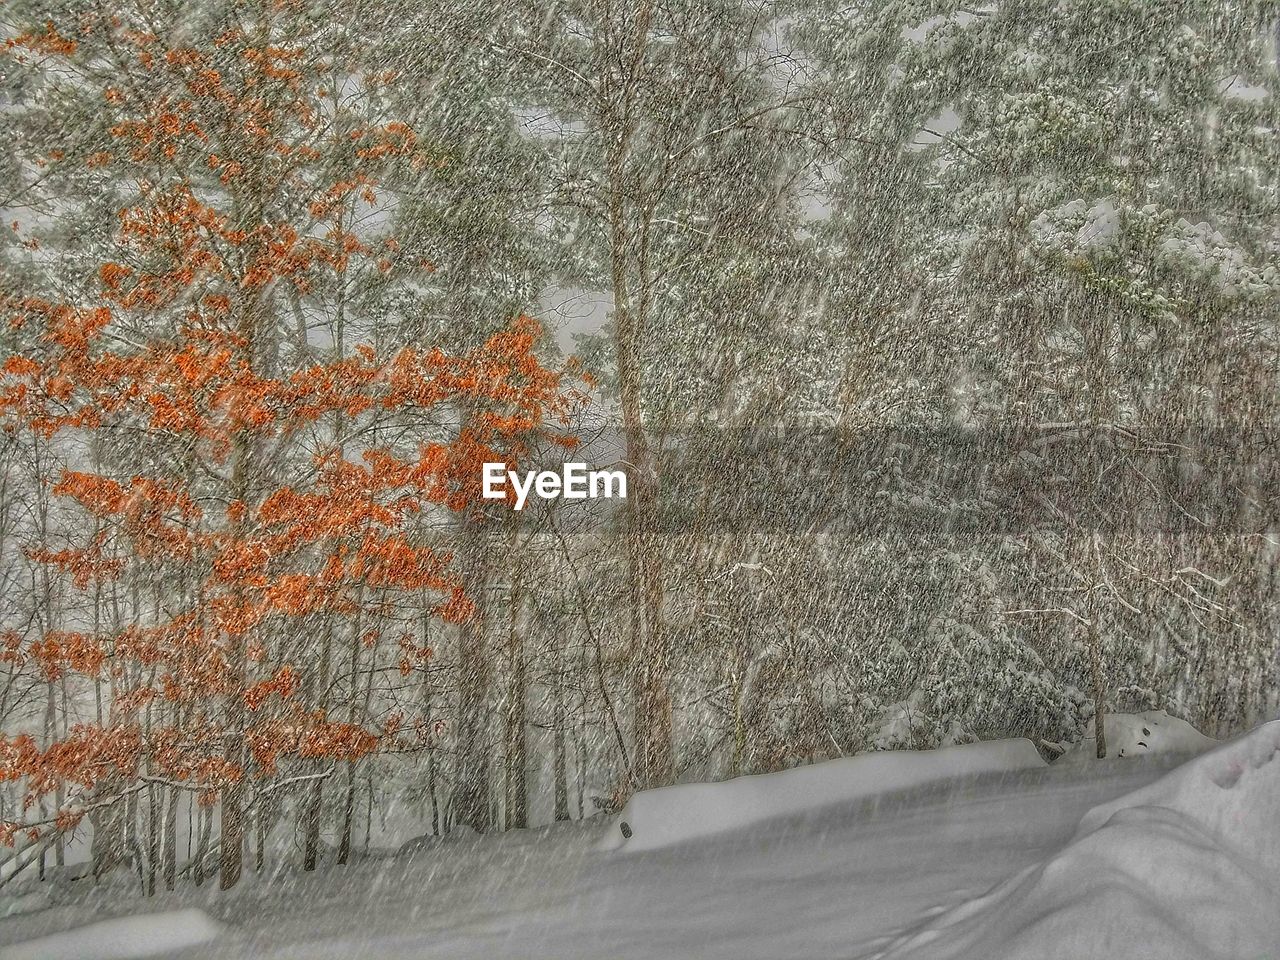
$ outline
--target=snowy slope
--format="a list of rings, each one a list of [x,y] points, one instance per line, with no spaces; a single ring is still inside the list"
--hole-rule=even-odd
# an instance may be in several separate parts
[[[601,849],[649,850],[741,828],[775,817],[790,815],[910,787],[941,779],[1031,769],[1045,765],[1043,759],[1028,739],[1014,739],[961,745],[932,751],[891,751],[871,753],[760,775],[740,777],[726,782],[684,784],[641,792],[632,797],[620,814],[616,828],[601,842]]]
[[[1094,808],[1082,820],[1074,838],[1063,849],[987,892],[929,921],[894,944],[883,957],[918,960],[982,957],[991,960],[1076,960],[1083,957],[1114,957],[1129,960],[1233,960],[1273,956],[1280,943],[1280,720],[1203,755],[1146,788]]]
[[[222,929],[221,924],[212,920],[201,910],[190,908],[171,912],[136,915],[97,922],[71,930],[57,932],[9,947],[0,948],[0,960],[128,960],[132,958],[164,955],[214,939]]]
[[[1158,954],[1079,950],[1069,956],[1122,960],[1216,958],[1228,953],[1197,953],[1215,915],[1246,930],[1269,882],[1257,859],[1272,855],[1259,841],[1275,808],[1255,807],[1258,793],[1274,788],[1275,763],[1264,763],[1276,724],[1247,740],[1225,745],[1181,768],[1170,754],[932,779],[911,788],[884,782],[881,791],[649,850],[600,851],[618,824],[604,819],[457,842],[422,845],[413,853],[264,882],[254,877],[227,895],[207,887],[149,899],[120,899],[119,888],[92,893],[58,891],[50,908],[0,920],[0,945],[25,943],[28,957],[35,938],[126,915],[197,908],[222,925],[218,937],[179,951],[184,959],[428,960],[600,960],[781,960],[860,960],[889,953],[894,959],[1052,957],[1043,942],[1090,925],[1084,906],[1111,918],[1167,918]],[[1238,823],[1249,837],[1254,859],[1229,840]],[[955,755],[941,750],[920,762],[951,764]],[[144,956],[142,943],[114,956]]]

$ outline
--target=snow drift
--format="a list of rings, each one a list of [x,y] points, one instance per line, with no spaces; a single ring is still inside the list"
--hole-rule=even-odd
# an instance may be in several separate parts
[[[879,957],[918,960],[983,957],[987,960],[1079,960],[1083,957],[1111,957],[1122,960],[1236,960],[1275,955],[1280,936],[1280,723],[1276,720],[1187,763],[1151,785],[1091,810],[1084,816],[1073,839],[1059,853],[1023,871],[983,895],[939,915],[892,943]]]
[[[1214,746],[1219,742],[1202,733],[1186,721],[1172,716],[1161,710],[1132,714],[1108,713],[1104,718],[1104,729],[1109,757],[1131,758],[1149,754],[1197,754]],[[1089,762],[1096,758],[1096,739],[1088,735],[1058,762]]]
[[[129,960],[177,951],[212,940],[221,933],[223,927],[200,909],[189,908],[180,910],[137,915],[96,922],[75,929],[59,932],[0,949],[0,960]]]
[[[635,851],[659,848],[738,828],[775,817],[800,813],[835,804],[938,780],[978,774],[1021,770],[1045,765],[1043,759],[1028,739],[1011,739],[948,747],[930,751],[890,751],[867,754],[717,783],[685,784],[643,791],[633,796],[619,815],[615,828],[601,841],[601,849]]]

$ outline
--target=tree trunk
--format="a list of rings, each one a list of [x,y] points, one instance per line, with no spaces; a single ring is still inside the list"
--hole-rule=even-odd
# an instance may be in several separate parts
[[[518,559],[513,559],[510,597],[509,643],[510,681],[506,722],[505,781],[506,803],[506,828],[511,829],[524,829],[528,824],[527,781],[527,668],[520,615],[522,600]],[[513,555],[515,533],[513,529]]]
[[[1098,759],[1105,759],[1107,755],[1107,748],[1105,732],[1106,690],[1102,660],[1100,631],[1097,623],[1098,615],[1096,608],[1089,620],[1088,639],[1092,693],[1094,704],[1094,730],[1096,742],[1096,755]]]
[[[652,523],[656,491],[656,472],[642,410],[643,335],[652,293],[649,259],[648,211],[628,209],[627,159],[638,121],[635,97],[653,12],[653,3],[643,2],[628,23],[634,50],[628,51],[629,73],[621,79],[616,98],[608,100],[601,121],[613,143],[606,159],[608,186],[608,222],[615,344],[625,456],[629,465],[626,538],[632,584],[632,600],[639,614],[633,621],[634,738],[636,743],[635,786],[643,788],[671,783],[675,777],[668,650],[663,621],[663,589],[657,537]]]
[[[222,806],[219,845],[220,879],[219,884],[221,889],[228,890],[234,887],[240,878],[242,870],[243,836],[243,797],[241,780],[237,780],[223,789],[221,793]]]
[[[441,830],[439,806],[437,797],[436,754],[436,745],[433,732],[431,741],[428,746],[427,765],[427,790],[431,808],[432,836],[438,836]],[[422,700],[423,706],[423,715],[427,722],[431,724],[434,702],[434,693],[432,681],[430,657],[423,665]],[[421,615],[421,628],[422,632],[421,647],[430,650],[431,640],[429,602],[425,600]]]
[[[164,839],[162,856],[163,862],[163,873],[165,888],[170,891],[174,890],[176,885],[176,869],[177,857],[176,838],[177,810],[179,798],[179,791],[174,788],[169,788],[164,823]]]
[[[317,865],[323,812],[324,778],[313,781],[304,815],[304,872],[314,871]],[[344,267],[339,272],[333,331],[335,359],[341,362],[346,358],[345,314],[348,291]],[[333,622],[331,616],[326,616],[322,651],[318,667],[317,693],[320,707],[328,709],[328,690],[333,652]],[[334,410],[333,415],[334,444],[340,458],[345,459],[346,422],[343,410]],[[333,134],[341,140],[345,133],[339,124]],[[305,345],[305,321],[302,325],[302,341]],[[317,773],[322,765],[318,762],[311,767]],[[340,216],[337,227],[343,229],[344,225]],[[295,295],[297,290],[290,286]]]
[[[312,783],[303,818],[304,846],[303,871],[314,871],[317,865],[323,809],[324,779],[319,777]],[[333,626],[331,618],[326,617],[324,638],[319,665],[315,702],[319,702],[323,708],[328,706],[328,686],[330,678],[330,663],[332,655]],[[319,762],[313,765],[314,771],[319,772]]]
[[[376,654],[371,651],[369,670],[362,703],[356,694],[362,642],[363,620],[361,610],[357,608],[352,635],[351,681],[349,722],[353,724],[367,714],[371,696]],[[347,762],[347,788],[343,809],[342,828],[337,859],[337,864],[344,865],[348,863],[352,845],[352,828],[355,805],[356,775],[356,760]],[[364,590],[362,585],[358,590],[359,603],[363,604]]]
[[[106,806],[93,809],[88,816],[92,830],[91,853],[92,872],[95,879],[104,877],[123,862],[125,851],[123,828],[124,804],[118,801]],[[105,798],[122,789],[123,783],[118,774],[114,774],[99,784],[94,793],[95,800]]]
[[[321,813],[323,802],[323,789],[321,780],[316,780],[312,785],[304,819],[304,858],[303,865],[304,871],[314,871],[317,865],[320,837]]]
[[[254,867],[255,872],[261,873],[265,865],[265,851],[268,830],[267,811],[263,801],[259,801],[255,816],[255,831],[256,837]]]
[[[669,656],[663,621],[663,593],[659,553],[652,518],[655,497],[654,468],[641,413],[640,388],[639,330],[625,299],[625,278],[615,276],[615,326],[618,331],[618,363],[626,456],[629,463],[626,537],[632,583],[632,600],[638,614],[633,620],[636,763],[637,786],[642,788],[667,784],[675,778],[670,697]]]
[[[556,822],[568,821],[570,817],[568,802],[568,778],[566,748],[566,715],[562,677],[557,675],[554,697],[553,728],[553,768],[554,818]]]
[[[214,817],[213,809],[207,809],[200,817],[201,821],[200,834],[197,844],[195,863],[196,882],[197,886],[201,885],[204,879],[204,862],[211,846]]]
[[[355,763],[350,761],[347,765],[347,788],[345,796],[343,811],[343,824],[337,857],[337,864],[346,865],[349,860],[352,842],[352,826],[355,804]]]
[[[467,625],[462,635],[470,640],[464,647],[463,674],[460,685],[459,731],[457,783],[454,822],[467,825],[478,832],[489,830],[489,761],[487,743],[486,681],[482,642],[477,635],[482,634],[482,627]]]
[[[490,828],[489,781],[488,702],[489,673],[485,646],[485,628],[488,582],[483,562],[473,562],[472,593],[477,608],[473,619],[462,626],[459,638],[459,713],[457,733],[457,779],[454,822],[467,825],[478,832],[485,832]],[[475,560],[483,561],[477,546]]]
[[[245,787],[249,760],[244,742],[245,708],[243,693],[249,682],[249,665],[246,653],[249,638],[241,632],[227,636],[227,662],[236,687],[227,695],[226,726],[224,733],[224,758],[236,771],[221,791],[220,888],[232,889],[241,876],[243,859]],[[246,156],[245,173],[233,202],[235,224],[252,238],[245,246],[244,264],[252,263],[261,255],[264,242],[256,232],[267,222],[265,179],[269,165],[258,144],[245,141],[242,145]],[[236,307],[236,323],[243,359],[250,370],[256,372],[271,364],[270,358],[275,350],[275,324],[270,321],[269,288],[242,284]],[[256,478],[261,470],[260,451],[249,428],[243,428],[233,436],[230,498],[247,506],[252,503]],[[272,25],[266,15],[257,24],[255,43],[266,43]],[[232,519],[230,526],[233,539],[241,540],[246,532],[244,519]]]
[[[220,889],[227,890],[233,888],[241,877],[244,830],[244,799],[245,757],[243,732],[245,712],[243,692],[247,685],[247,667],[245,637],[241,634],[228,637],[228,663],[236,685],[227,697],[224,743],[224,758],[235,772],[221,790],[221,815],[219,857],[220,865]],[[242,433],[236,438],[232,485],[233,497],[242,502],[248,501],[251,444]],[[239,540],[241,523],[237,520],[233,525],[233,537]]]
[[[147,811],[147,895],[154,896],[156,892],[157,879],[162,840],[160,832],[161,814],[161,799],[158,793],[162,788],[154,784],[147,787],[147,795],[148,800]]]

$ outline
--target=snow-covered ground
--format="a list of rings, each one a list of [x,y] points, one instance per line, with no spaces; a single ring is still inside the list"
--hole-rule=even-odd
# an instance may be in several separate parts
[[[970,744],[935,751],[890,751],[867,754],[788,769],[776,773],[742,777],[725,782],[683,784],[640,792],[630,800],[617,819],[617,829],[609,832],[599,846],[603,850],[623,850],[629,853],[675,845],[720,834],[738,832],[759,823],[892,792],[901,792],[925,783],[983,774],[1005,773],[1045,766],[1043,759],[1028,739],[1014,739]]]
[[[0,920],[0,945],[0,958],[50,956],[37,938],[59,932],[64,950],[76,928],[133,913],[130,927],[88,927],[78,941],[82,958],[171,955],[194,958],[555,958],[871,958],[1102,958],[1122,960],[1280,957],[1280,793],[1280,722],[1192,759],[1176,753],[1043,766],[1013,747],[954,748],[934,756],[946,779],[923,783],[913,773],[905,783],[873,756],[865,765],[874,793],[784,817],[750,819],[722,833],[688,827],[662,847],[611,849],[620,818],[496,836],[419,844],[412,853],[241,887],[227,895],[205,890],[120,901],[118,890],[55,894],[48,904]],[[138,949],[125,955],[103,929],[128,930]],[[755,785],[749,790],[766,809],[781,792]],[[848,784],[857,759],[830,766]],[[192,935],[181,943],[155,940],[176,930]]]
[[[1148,786],[1091,809],[1083,818],[1069,843],[983,895],[961,903],[898,940],[884,956],[898,960],[959,960],[976,956],[992,960],[1076,960],[1085,956],[1163,960],[1260,960],[1280,956],[1280,720],[1212,750]]]
[[[87,925],[53,933],[3,948],[4,960],[85,960],[89,957],[99,960],[130,960],[135,957],[169,954],[216,938],[223,927],[198,908],[186,908],[166,912],[138,914],[94,922]]]
[[[1190,724],[1163,711],[1149,711],[1137,714],[1107,714],[1104,718],[1104,730],[1109,757],[1129,758],[1158,753],[1171,753],[1189,755],[1201,752],[1215,745],[1216,741],[1204,735]],[[1072,748],[1059,762],[1074,762],[1079,760],[1089,764],[1096,756],[1096,738],[1088,735]]]

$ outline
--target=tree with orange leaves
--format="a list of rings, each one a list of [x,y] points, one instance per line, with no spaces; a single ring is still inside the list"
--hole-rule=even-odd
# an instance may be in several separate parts
[[[472,608],[446,552],[419,535],[425,517],[475,511],[483,461],[520,459],[534,437],[571,445],[556,429],[579,397],[535,356],[539,326],[524,316],[464,352],[361,343],[348,353],[346,323],[360,289],[413,291],[434,268],[393,236],[394,188],[428,174],[437,161],[406,123],[380,114],[379,77],[354,75],[322,51],[318,25],[282,3],[234,4],[219,21],[164,37],[139,9],[36,26],[8,41],[9,55],[34,72],[74,77],[76,93],[99,96],[109,148],[82,140],[28,159],[36,167],[67,167],[110,193],[125,192],[93,280],[71,283],[75,296],[50,295],[37,281],[3,293],[4,319],[13,348],[1,366],[0,409],[6,427],[66,449],[66,470],[48,479],[56,496],[79,509],[95,533],[71,545],[34,544],[31,557],[63,573],[80,590],[123,579],[133,584],[133,611],[110,625],[8,636],[2,656],[52,683],[79,676],[109,691],[99,716],[41,744],[29,734],[0,738],[0,779],[23,782],[27,816],[5,820],[2,839],[33,855],[86,817],[148,799],[153,845],[160,805],[187,791],[218,812],[221,886],[230,888],[240,876],[247,818],[282,789],[304,786],[381,749],[411,749],[431,738],[429,719],[358,711],[362,653],[390,642],[396,595],[436,597],[431,612],[448,622],[465,622]],[[330,696],[332,644],[343,644],[351,659],[342,698]],[[327,639],[320,667],[300,660],[299,633],[318,628]],[[110,470],[78,462],[75,446],[110,438]],[[395,642],[400,664],[431,655],[403,632]],[[331,343],[312,343],[316,317],[333,319]],[[153,588],[149,609],[136,583]]]

